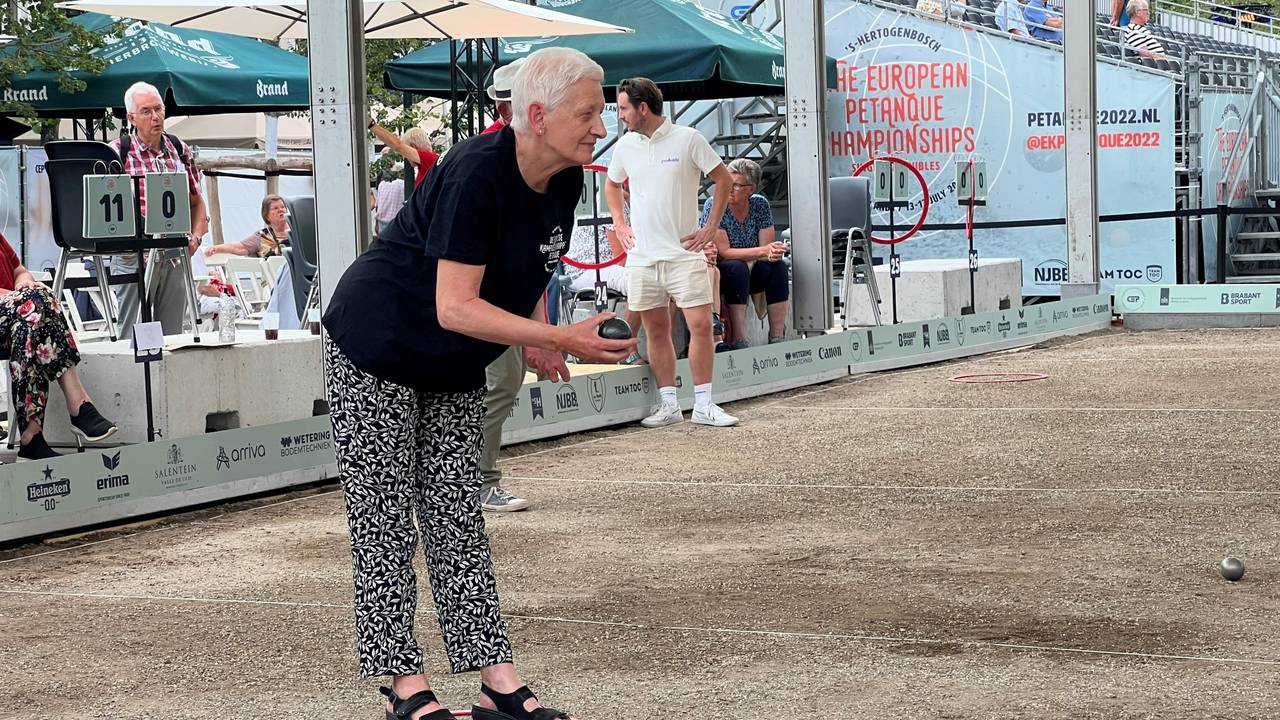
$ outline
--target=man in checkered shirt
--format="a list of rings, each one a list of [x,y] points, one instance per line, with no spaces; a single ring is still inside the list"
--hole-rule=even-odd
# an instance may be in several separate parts
[[[200,191],[200,172],[190,148],[180,140],[176,143],[164,133],[165,110],[163,100],[157,88],[150,84],[139,82],[128,88],[124,98],[128,119],[131,126],[127,151],[122,158],[124,170],[129,175],[140,176],[150,172],[185,172],[188,180],[192,228],[186,253],[194,255],[200,244],[200,238],[208,231],[208,218],[205,204]],[[180,260],[183,249],[155,251],[161,253],[147,289],[153,319],[161,322],[165,335],[180,334],[187,309],[188,293]],[[131,327],[138,319],[140,307],[137,285],[129,284],[120,287],[117,293],[120,309],[120,333],[127,337]],[[112,261],[113,272],[119,274],[136,272],[137,256],[116,256]],[[145,194],[141,194],[140,200],[143,216],[147,212]],[[121,138],[111,142],[118,152],[121,148]]]

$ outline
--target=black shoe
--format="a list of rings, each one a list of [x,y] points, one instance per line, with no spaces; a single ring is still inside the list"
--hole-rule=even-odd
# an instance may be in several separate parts
[[[45,440],[42,433],[36,433],[28,443],[21,445],[18,454],[19,460],[39,460],[60,457],[60,454],[54,451]]]
[[[719,353],[728,352],[732,350],[731,346],[726,343],[722,341],[718,343],[715,347],[714,352]]]
[[[712,318],[712,330],[714,336],[720,336],[724,335],[724,326],[721,318],[718,313],[713,313]]]
[[[392,710],[386,712],[387,720],[403,720],[411,717],[413,713],[425,706],[438,701],[434,693],[429,690],[421,691],[405,699],[401,699],[389,688],[384,687],[379,689],[392,705]],[[455,716],[446,708],[441,708],[423,716],[420,720],[456,720]]]
[[[87,442],[96,442],[108,437],[117,431],[116,425],[102,416],[91,402],[87,401],[81,404],[78,414],[71,418],[72,430]]]
[[[498,693],[481,683],[481,692],[489,698],[497,708],[492,710],[473,704],[471,716],[474,720],[552,720],[569,719],[569,714],[553,708],[543,707],[530,711],[524,709],[524,701],[537,698],[525,685],[511,693]]]

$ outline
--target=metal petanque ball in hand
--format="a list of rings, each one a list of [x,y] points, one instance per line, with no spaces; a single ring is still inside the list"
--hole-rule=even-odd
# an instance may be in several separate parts
[[[1239,580],[1245,575],[1245,567],[1243,561],[1237,558],[1228,556],[1219,563],[1219,569],[1221,574],[1226,580],[1234,582]]]
[[[623,319],[614,317],[607,320],[599,325],[597,331],[600,337],[613,340],[626,340],[632,338],[631,328]]]

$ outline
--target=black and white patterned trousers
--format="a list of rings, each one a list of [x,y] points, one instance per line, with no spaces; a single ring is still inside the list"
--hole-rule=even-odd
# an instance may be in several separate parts
[[[326,390],[351,537],[359,668],[364,677],[422,673],[422,652],[413,635],[418,586],[411,561],[421,529],[427,567],[446,653],[455,674],[513,660],[512,652],[500,611],[492,562],[477,492],[481,482],[477,464],[483,441],[484,389],[461,393],[423,393],[379,379],[360,370],[326,337]]]

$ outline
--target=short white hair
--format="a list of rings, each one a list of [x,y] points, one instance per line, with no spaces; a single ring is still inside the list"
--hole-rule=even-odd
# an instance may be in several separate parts
[[[583,78],[603,82],[604,74],[600,65],[578,50],[561,47],[541,49],[529,55],[515,77],[512,95],[512,126],[517,131],[524,132],[528,130],[528,108],[535,103],[543,105],[548,111],[553,110],[562,102],[569,87]]]
[[[136,112],[137,106],[134,99],[137,94],[153,94],[163,102],[163,96],[158,89],[152,84],[140,81],[133,84],[124,92],[124,102],[127,112],[131,113]]]
[[[1127,6],[1127,13],[1131,16],[1142,10],[1149,10],[1150,6],[1148,0],[1130,0]]]

